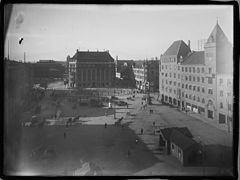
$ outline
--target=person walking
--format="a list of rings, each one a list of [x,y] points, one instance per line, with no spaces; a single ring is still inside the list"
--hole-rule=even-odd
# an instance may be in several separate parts
[[[128,148],[127,155],[128,159],[129,158],[131,154],[130,150]]]
[[[105,123],[104,127],[107,128],[107,123]]]
[[[143,128],[141,128],[141,135],[143,135]]]
[[[155,128],[155,122],[154,120],[153,125]]]

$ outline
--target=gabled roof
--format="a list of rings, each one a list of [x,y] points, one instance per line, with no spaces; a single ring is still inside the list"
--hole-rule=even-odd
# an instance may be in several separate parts
[[[212,42],[228,42],[228,40],[226,36],[221,28],[218,23],[217,23],[209,36],[207,40],[207,43]]]
[[[73,57],[71,58],[76,59],[78,60],[76,61],[85,62],[114,62],[114,60],[111,56],[108,51],[104,51],[100,52],[96,51],[77,51]]]
[[[191,50],[190,49],[183,40],[177,40],[179,41],[174,41],[170,47],[168,48],[164,54],[164,56],[169,56],[173,55],[178,57],[182,56],[185,57],[187,53],[189,53]]]
[[[198,142],[196,142],[191,138],[174,129],[171,134],[170,139],[171,142],[175,144],[183,150],[188,149],[190,147],[195,145],[196,147],[197,143]]]
[[[187,127],[174,127],[170,128],[167,128],[161,129],[162,134],[167,141],[171,140],[170,139],[171,133],[172,135],[173,130],[176,130],[180,132],[186,136],[190,138],[194,138],[193,137],[191,133]]]
[[[183,60],[181,64],[184,65],[204,65],[205,61],[204,58],[205,60],[204,56],[205,58],[204,53],[204,51],[193,51],[187,55]]]

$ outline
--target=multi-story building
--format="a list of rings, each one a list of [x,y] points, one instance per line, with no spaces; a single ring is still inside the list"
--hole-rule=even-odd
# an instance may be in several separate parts
[[[135,78],[136,83],[136,87],[141,90],[145,91],[145,92],[149,90],[152,92],[158,90],[159,86],[159,69],[158,71],[159,64],[159,60],[155,59],[157,60],[150,60],[138,61],[134,61],[133,66],[132,65]]]
[[[177,106],[182,110],[192,111],[201,115],[208,120],[222,125],[230,131],[232,124],[232,120],[233,82],[233,65],[232,46],[220,27],[217,23],[206,42],[204,47],[204,51],[190,51],[190,40],[188,46],[182,41],[175,41],[161,57],[161,65],[159,66],[160,76],[159,82],[160,86],[159,90],[162,101]]]
[[[114,86],[115,74],[115,65],[114,60],[109,53],[109,51],[78,51],[77,49],[77,51],[73,57],[68,56],[67,59],[67,64],[69,76],[69,80],[68,83],[70,87],[84,88],[105,87],[110,87]]]

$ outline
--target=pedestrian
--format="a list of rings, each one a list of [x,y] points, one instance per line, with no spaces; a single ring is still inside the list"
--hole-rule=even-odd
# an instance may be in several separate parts
[[[106,122],[104,126],[105,126],[106,129],[107,127],[107,123]]]
[[[127,156],[129,159],[129,157],[131,153],[129,149],[127,152]]]
[[[153,125],[155,128],[155,122],[154,120]]]
[[[143,135],[143,128],[141,128],[141,135]]]
[[[136,138],[135,143],[138,144],[138,139],[137,140]]]
[[[64,139],[66,139],[66,132],[64,132]]]

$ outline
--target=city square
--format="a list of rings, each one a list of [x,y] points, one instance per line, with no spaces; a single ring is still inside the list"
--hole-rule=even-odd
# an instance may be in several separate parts
[[[8,29],[4,33],[5,40],[4,77],[4,175],[17,176],[163,176],[194,176],[207,177],[234,176],[234,126],[238,118],[235,114],[235,95],[233,37],[233,6],[184,6],[168,5],[164,7],[160,5],[153,6],[137,5],[108,6],[104,5],[76,5],[76,6],[33,4],[20,5],[10,4],[4,8],[11,16],[6,15],[5,20]],[[39,24],[35,21],[33,17],[39,18]]]

